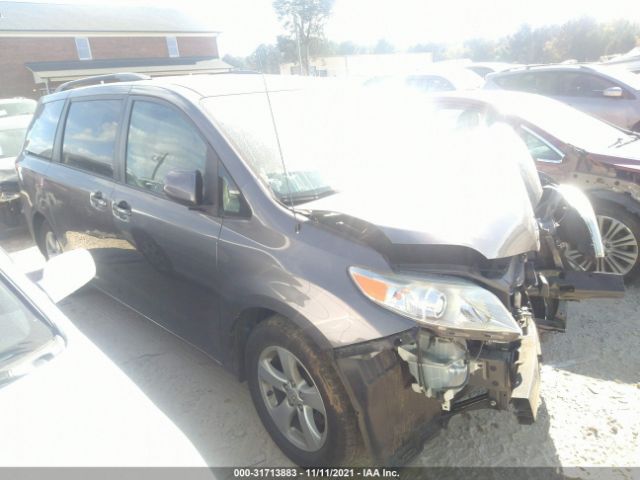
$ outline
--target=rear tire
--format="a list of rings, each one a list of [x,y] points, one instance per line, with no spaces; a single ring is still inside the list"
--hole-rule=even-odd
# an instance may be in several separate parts
[[[20,224],[22,216],[20,211],[18,211],[9,204],[8,203],[3,205],[0,204],[0,219],[1,223],[10,228],[18,226]]]
[[[246,348],[246,372],[252,398],[258,414],[271,437],[287,457],[300,466],[352,466],[360,464],[364,458],[364,451],[355,413],[345,390],[327,354],[323,352],[293,324],[282,316],[273,316],[256,326],[249,337]],[[291,377],[298,377],[295,381],[286,382]]]
[[[43,220],[37,232],[37,243],[43,255],[47,260],[62,253],[63,251],[62,247],[55,234],[47,221]]]

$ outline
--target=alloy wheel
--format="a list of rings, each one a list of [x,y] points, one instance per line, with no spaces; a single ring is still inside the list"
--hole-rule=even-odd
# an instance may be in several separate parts
[[[625,275],[631,271],[637,262],[639,253],[638,240],[630,228],[619,220],[605,215],[598,215],[597,217],[606,256],[595,260],[587,257],[577,250],[571,248],[566,251],[567,258],[574,268],[581,271],[593,271]]]
[[[309,452],[315,452],[322,448],[327,439],[327,415],[323,400],[319,390],[306,368],[296,356],[285,348],[273,346],[267,348],[261,353],[258,363],[258,376],[261,395],[270,416],[280,432],[296,447]]]

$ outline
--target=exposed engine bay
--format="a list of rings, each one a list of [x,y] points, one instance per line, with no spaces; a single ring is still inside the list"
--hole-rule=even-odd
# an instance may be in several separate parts
[[[367,372],[369,384],[353,394],[366,404],[368,395],[383,395],[392,388],[393,401],[407,406],[397,418],[365,418],[365,428],[375,431],[380,444],[370,446],[384,458],[394,457],[396,462],[409,457],[432,431],[413,432],[407,421],[408,411],[418,405],[415,397],[427,399],[430,408],[413,419],[430,425],[429,419],[441,418],[443,424],[454,414],[479,408],[512,409],[520,422],[526,424],[535,421],[540,401],[539,391],[541,350],[538,329],[562,331],[566,330],[566,302],[590,298],[620,298],[625,293],[622,277],[616,275],[574,271],[564,252],[570,245],[577,245],[585,255],[597,256],[603,254],[602,244],[592,207],[584,195],[575,188],[546,184],[536,212],[540,235],[540,247],[537,251],[499,259],[486,259],[470,249],[437,245],[397,248],[371,227],[355,219],[333,214],[318,221],[338,221],[343,229],[356,230],[372,245],[384,253],[398,274],[426,278],[433,275],[453,276],[480,286],[497,298],[517,327],[492,331],[491,327],[483,328],[483,323],[495,320],[500,313],[486,302],[471,303],[460,311],[468,323],[457,329],[455,325],[439,327],[437,323],[423,324],[418,320],[416,328],[395,337],[341,350],[338,361],[344,372]],[[421,297],[437,310],[443,301],[430,292]],[[402,430],[413,440],[399,442]],[[429,263],[416,263],[415,258],[429,259]],[[393,310],[393,304],[384,306]]]
[[[564,301],[598,297],[614,298],[623,296],[624,286],[620,277],[613,275],[572,271],[564,253],[569,245],[577,245],[585,255],[597,257],[604,254],[593,210],[583,193],[573,187],[550,185],[544,186],[544,193],[537,210],[542,244],[539,252],[512,258],[511,291],[506,305],[522,330],[520,338],[514,342],[502,342],[483,334],[475,336],[466,332],[462,336],[452,333],[449,338],[424,330],[420,331],[413,342],[398,346],[398,355],[406,362],[415,381],[412,385],[412,389],[440,402],[444,411],[458,410],[481,402],[495,408],[506,409],[511,401],[521,422],[529,423],[535,420],[539,396],[531,391],[535,382],[526,382],[525,378],[538,378],[537,359],[541,355],[538,338],[537,327],[565,331]],[[529,370],[528,376],[518,374],[521,368]],[[481,394],[463,395],[473,390],[479,390]]]

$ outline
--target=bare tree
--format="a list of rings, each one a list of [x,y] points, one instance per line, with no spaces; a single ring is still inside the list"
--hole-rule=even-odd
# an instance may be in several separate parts
[[[292,34],[297,44],[297,52],[298,60],[301,66],[301,73],[309,74],[309,67],[310,47],[313,40],[323,38],[324,28],[326,22],[331,13],[334,4],[334,0],[274,0],[273,7],[279,19],[283,24]]]

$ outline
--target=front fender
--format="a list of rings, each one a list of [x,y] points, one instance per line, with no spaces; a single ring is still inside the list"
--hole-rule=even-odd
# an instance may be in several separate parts
[[[609,190],[599,189],[594,189],[586,192],[589,198],[596,204],[600,201],[604,201],[617,204],[622,206],[631,213],[640,217],[640,202],[633,198],[631,194],[627,192],[617,192]]]

